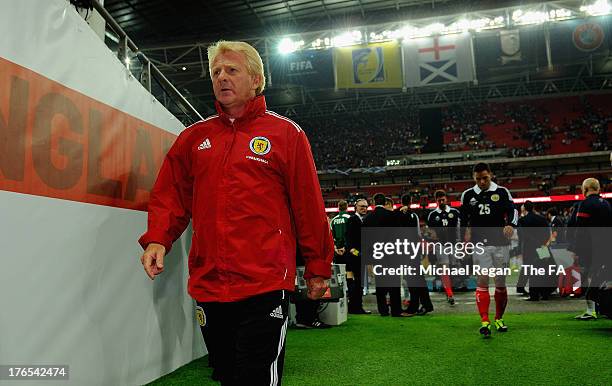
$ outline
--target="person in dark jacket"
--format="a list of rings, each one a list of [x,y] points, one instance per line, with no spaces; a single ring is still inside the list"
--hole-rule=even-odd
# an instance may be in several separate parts
[[[386,201],[386,197],[382,193],[378,193],[373,196],[375,207],[374,211],[364,218],[363,227],[396,227],[398,224],[396,214],[384,207]],[[401,303],[401,289],[398,282],[398,286],[392,287],[380,287],[377,283],[376,294],[378,310],[381,316],[389,316],[389,308],[386,297],[389,293],[390,300],[391,316],[398,317],[405,316],[402,310]]]
[[[410,299],[408,307],[405,312],[407,316],[423,315],[434,310],[433,305],[431,301],[428,288],[424,277],[420,272],[420,257],[411,261],[412,265],[416,268],[416,274],[406,277],[407,282],[410,295]],[[409,209],[412,201],[410,195],[407,194],[402,196],[402,208],[396,212],[398,219],[398,226],[404,228],[410,241],[417,242],[421,240],[420,224],[418,215]]]
[[[558,211],[556,207],[552,207],[547,210],[546,215],[549,225],[551,229],[552,237],[553,242],[558,243],[565,243],[565,225],[562,219],[558,215]]]
[[[576,316],[577,319],[586,320],[597,319],[595,305],[598,299],[599,287],[602,282],[610,279],[610,259],[609,254],[610,230],[612,226],[612,210],[610,204],[600,196],[600,185],[598,180],[594,178],[588,178],[583,181],[582,188],[585,199],[580,203],[575,211],[575,226],[568,230],[570,245],[568,249],[574,253],[583,269],[582,281],[586,282],[587,290],[585,295],[587,305],[585,313]]]
[[[348,296],[348,314],[371,314],[371,311],[364,310],[363,305],[363,275],[361,264],[361,228],[368,209],[368,203],[366,199],[358,199],[355,204],[355,213],[351,215],[347,222],[346,237],[346,248],[345,256],[347,276]]]
[[[548,223],[544,217],[534,212],[534,207],[532,201],[525,201],[524,206],[527,214],[518,220],[518,228],[519,246],[523,259],[523,265],[529,270],[530,266],[537,268],[546,268],[548,271],[548,266],[551,262],[550,255],[547,257],[542,255],[543,252],[538,253],[538,249],[543,248],[549,252],[547,244],[550,239],[550,231]],[[550,280],[547,280],[548,276],[539,276],[527,274],[521,268],[519,279],[519,284],[524,279],[523,288],[528,281],[529,283],[529,301],[547,300],[550,294]]]

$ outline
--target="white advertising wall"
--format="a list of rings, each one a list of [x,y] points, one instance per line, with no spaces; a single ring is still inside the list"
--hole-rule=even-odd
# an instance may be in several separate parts
[[[147,383],[205,354],[205,349],[195,316],[193,300],[186,294],[188,237],[178,240],[165,261],[165,272],[153,282],[145,274],[139,260],[142,251],[136,240],[145,230],[148,193],[166,151],[183,126],[134,79],[66,0],[0,0],[0,365],[69,365],[69,380],[52,383],[78,385],[130,385]],[[20,385],[41,383],[30,380],[0,383]]]

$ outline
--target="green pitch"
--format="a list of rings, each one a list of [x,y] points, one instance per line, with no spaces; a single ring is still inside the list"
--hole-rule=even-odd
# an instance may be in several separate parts
[[[541,313],[508,314],[505,319],[510,331],[502,335],[494,331],[491,339],[483,339],[478,335],[479,319],[476,314],[431,314],[423,317],[403,318],[382,318],[376,315],[350,316],[347,324],[327,330],[289,330],[287,337],[287,346],[283,385],[349,385],[456,384],[460,385],[483,384],[508,385],[531,384],[544,385],[612,385],[612,369],[609,364],[612,353],[612,320],[575,321],[572,313],[549,312]],[[209,379],[211,372],[206,366],[206,357],[187,365],[153,383],[155,385],[217,385]]]

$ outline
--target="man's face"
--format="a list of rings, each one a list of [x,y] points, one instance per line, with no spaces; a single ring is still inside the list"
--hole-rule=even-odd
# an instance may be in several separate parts
[[[390,203],[390,202],[386,202],[388,203],[385,203],[384,208],[390,211],[393,211],[393,204]]]
[[[490,172],[485,170],[486,171],[477,172],[473,173],[474,180],[480,189],[484,191],[488,190],[490,186],[491,180],[491,176]]]
[[[366,201],[358,201],[356,204],[356,212],[360,215],[364,216],[367,212],[368,205],[367,205]]]
[[[229,51],[218,54],[212,65],[212,80],[215,97],[224,108],[229,108],[244,105],[255,96],[255,90],[259,86],[260,82],[259,76],[249,75],[246,65],[246,57],[241,53]]]
[[[445,196],[440,196],[442,197],[438,197],[436,201],[437,201],[438,207],[443,210],[444,209],[446,208],[447,202],[447,197]]]

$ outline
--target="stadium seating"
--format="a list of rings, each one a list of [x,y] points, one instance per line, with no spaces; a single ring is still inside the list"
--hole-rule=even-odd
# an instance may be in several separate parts
[[[607,107],[611,101],[609,95],[593,95],[586,97],[568,97],[549,99],[531,100],[527,102],[493,102],[480,105],[480,112],[474,113],[462,107],[452,107],[445,110],[446,117],[444,142],[448,150],[473,150],[485,147],[506,148],[512,149],[514,156],[575,153],[597,150],[605,150],[609,149],[608,133],[612,132],[612,118]],[[470,136],[480,137],[478,141],[468,141]],[[475,127],[474,122],[478,122],[480,127]]]
[[[575,153],[611,149],[609,138],[612,134],[612,113],[609,108],[612,103],[612,94],[596,95],[527,100],[516,102],[491,102],[468,106],[451,106],[443,110],[444,146],[446,151],[467,151],[481,149],[506,148],[516,157],[551,154]],[[388,110],[378,112],[344,113],[322,118],[296,119],[309,135],[318,170],[359,168],[385,165],[386,158],[393,155],[408,155],[420,152],[418,123],[414,115],[405,110]]]

